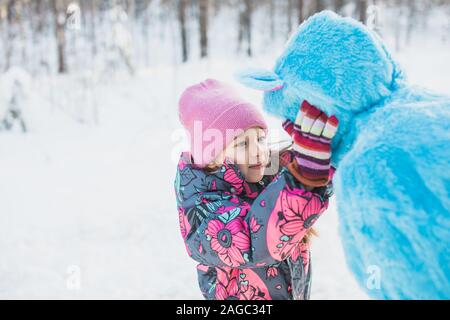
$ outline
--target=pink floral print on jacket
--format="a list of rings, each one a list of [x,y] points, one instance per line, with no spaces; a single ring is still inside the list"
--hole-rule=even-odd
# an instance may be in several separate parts
[[[237,167],[227,162],[216,172],[210,173],[190,163],[190,153],[183,153],[179,162],[175,185],[181,233],[189,255],[198,262],[197,270],[200,289],[206,299],[268,300],[273,299],[309,299],[311,277],[309,244],[304,241],[304,236],[328,206],[328,199],[331,195],[332,185],[307,192],[285,167],[274,177],[265,177],[261,184],[250,184],[245,181]]]

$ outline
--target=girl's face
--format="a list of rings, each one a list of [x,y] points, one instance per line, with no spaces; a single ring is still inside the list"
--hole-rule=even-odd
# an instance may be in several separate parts
[[[260,181],[263,177],[265,168],[267,166],[269,159],[269,150],[266,141],[266,134],[264,130],[257,127],[249,128],[243,133],[235,138],[219,156],[216,160],[217,163],[223,163],[226,156],[233,161],[233,163],[237,164],[244,176],[246,181],[253,183]]]

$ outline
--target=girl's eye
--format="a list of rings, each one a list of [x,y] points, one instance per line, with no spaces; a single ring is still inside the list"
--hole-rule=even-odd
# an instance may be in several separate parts
[[[262,143],[266,141],[266,137],[264,136],[262,136],[258,138],[258,142],[261,142]]]
[[[238,143],[237,142],[236,147],[245,147],[247,143],[245,142],[247,141],[243,141]]]

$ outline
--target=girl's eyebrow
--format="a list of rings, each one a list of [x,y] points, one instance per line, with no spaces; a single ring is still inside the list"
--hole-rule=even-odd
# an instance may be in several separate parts
[[[249,138],[247,136],[244,138],[240,140],[242,141],[238,141],[238,138],[240,137],[235,137],[234,140],[234,145],[236,145],[240,143],[248,141]]]

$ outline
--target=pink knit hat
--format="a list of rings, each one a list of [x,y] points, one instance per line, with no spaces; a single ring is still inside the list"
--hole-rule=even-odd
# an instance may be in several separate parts
[[[255,106],[248,102],[243,100],[232,87],[228,85],[213,79],[208,79],[200,83],[189,87],[183,92],[179,101],[179,117],[189,136],[191,152],[195,164],[204,167],[215,159],[227,146],[235,137],[252,127],[259,127],[267,131],[267,125],[262,115]]]

